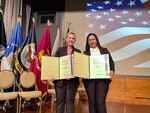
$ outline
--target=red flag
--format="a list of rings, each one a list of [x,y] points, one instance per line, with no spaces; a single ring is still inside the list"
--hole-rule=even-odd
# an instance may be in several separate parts
[[[41,59],[43,55],[49,55],[49,57],[51,53],[51,49],[50,34],[50,25],[47,25],[46,30],[38,46],[37,52],[30,66],[29,70],[33,72],[34,72],[35,76],[36,74],[36,79],[38,90],[42,91],[43,97],[46,93],[47,89],[47,84],[44,83],[41,79]]]

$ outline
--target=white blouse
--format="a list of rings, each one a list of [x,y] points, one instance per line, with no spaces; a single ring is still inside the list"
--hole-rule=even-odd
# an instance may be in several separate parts
[[[102,55],[100,53],[100,51],[98,47],[97,47],[95,48],[90,48],[91,57],[92,56]]]

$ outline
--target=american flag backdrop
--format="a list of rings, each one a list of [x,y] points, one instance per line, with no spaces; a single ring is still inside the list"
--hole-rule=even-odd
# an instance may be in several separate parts
[[[98,1],[89,2],[85,5],[87,5],[87,11],[86,15],[87,23],[87,34],[91,32],[93,32],[97,34],[101,45],[108,48],[115,62],[116,70],[116,74],[121,75],[139,75],[150,76],[150,5],[148,6],[144,4],[150,1],[146,0],[114,0],[106,1],[96,0]]]

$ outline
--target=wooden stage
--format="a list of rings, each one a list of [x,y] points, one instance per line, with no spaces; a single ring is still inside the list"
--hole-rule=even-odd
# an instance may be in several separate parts
[[[148,105],[139,105],[127,104],[121,103],[111,102],[107,102],[107,113],[150,113],[150,106]],[[75,113],[89,113],[88,110],[88,104],[87,100],[80,100],[80,101],[77,99],[76,98],[75,105]],[[42,112],[43,113],[56,113],[55,107],[55,103],[54,102],[54,107],[53,112],[50,111],[51,106],[50,104],[50,100],[46,102],[45,101]],[[35,106],[28,106],[30,107],[26,107],[22,112],[23,113],[39,113],[39,108]],[[11,109],[7,110],[7,113],[13,113],[15,112]],[[0,113],[3,113],[1,110]]]
[[[107,113],[150,113],[150,78],[136,77],[119,76],[115,76],[112,81],[110,85],[110,88],[107,97]],[[86,92],[85,91],[79,101],[78,94],[75,103],[75,113],[89,113],[88,110],[88,104]],[[55,102],[53,107],[53,112],[51,112],[51,102],[50,104],[51,97],[49,97],[43,105],[42,113],[52,113],[56,113],[55,106]],[[25,108],[22,113],[38,113],[38,107],[32,106],[28,106],[30,107]],[[10,109],[6,112],[9,113],[13,113],[13,111],[14,110]],[[3,113],[3,111],[0,111],[0,113]]]

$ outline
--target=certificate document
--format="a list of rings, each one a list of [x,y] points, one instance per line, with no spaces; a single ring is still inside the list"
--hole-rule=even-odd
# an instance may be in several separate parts
[[[41,79],[44,80],[48,80],[52,78],[57,79],[73,78],[74,78],[72,68],[73,63],[72,62],[72,55],[65,55],[67,56],[58,57],[42,56],[41,72]]]
[[[106,54],[95,56],[90,56],[75,52],[74,53],[74,57],[73,55],[74,63],[74,76],[78,76],[79,77],[91,79],[106,78],[110,78],[109,73],[110,73],[109,60],[109,56],[110,55]]]

